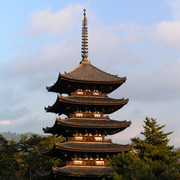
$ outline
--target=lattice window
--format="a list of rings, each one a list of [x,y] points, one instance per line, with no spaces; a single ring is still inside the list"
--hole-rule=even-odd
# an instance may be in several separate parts
[[[101,115],[99,114],[94,114],[94,117],[101,117]]]
[[[77,140],[83,140],[83,137],[80,137],[78,136],[73,139]]]
[[[95,141],[102,141],[102,137],[95,137]]]
[[[83,114],[81,113],[76,113],[76,116],[79,117],[83,117]]]
[[[79,165],[81,165],[83,162],[84,161],[76,160],[75,159],[74,164]]]
[[[77,92],[77,94],[83,95],[83,92]]]
[[[96,161],[96,165],[104,165],[104,161]]]

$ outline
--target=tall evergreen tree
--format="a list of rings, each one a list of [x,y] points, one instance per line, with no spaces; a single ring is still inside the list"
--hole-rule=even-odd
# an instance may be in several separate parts
[[[164,133],[163,129],[165,125],[160,126],[155,119],[146,117],[145,121],[144,129],[141,133],[144,137],[144,139],[136,138],[131,139],[132,143],[132,151],[126,154],[120,154],[112,159],[110,163],[115,170],[114,179],[121,180],[169,180],[169,179],[173,180],[177,180],[180,176],[180,165],[178,159],[180,158],[178,153],[170,151],[174,147],[168,145],[169,140],[167,137],[173,132]]]

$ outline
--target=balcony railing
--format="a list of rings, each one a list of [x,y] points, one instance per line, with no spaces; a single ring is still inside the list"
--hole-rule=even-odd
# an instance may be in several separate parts
[[[98,90],[98,92],[96,91],[84,90],[86,91],[76,91],[71,93],[71,96],[75,95],[82,96],[94,96],[107,97],[107,94],[99,92]]]
[[[107,166],[108,164],[106,161],[102,163],[97,163],[96,160],[83,160],[82,163],[78,163],[80,164],[73,162],[75,161],[70,161],[66,162],[66,165],[71,165],[74,166],[72,165],[79,166]]]
[[[79,138],[79,139],[76,137],[68,137],[67,139],[68,141],[72,141],[87,142],[97,142],[102,143],[100,142],[104,143],[102,142],[112,143],[112,140],[110,139],[102,139],[102,141],[100,140],[96,140],[96,139],[92,137],[92,138],[88,136],[82,136],[81,135],[82,139]]]
[[[85,118],[100,119],[109,119],[109,116],[103,116],[103,114],[102,113],[98,114],[100,115],[99,117],[96,113],[90,112],[91,113],[85,112],[78,113],[80,112],[77,113],[76,111],[74,114],[70,114],[69,117],[72,118]]]

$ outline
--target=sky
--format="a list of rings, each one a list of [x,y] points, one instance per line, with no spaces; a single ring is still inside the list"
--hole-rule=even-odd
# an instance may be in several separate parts
[[[109,73],[122,77],[127,76],[127,81],[121,87],[109,95],[109,97],[118,98],[129,98],[128,104],[118,111],[110,115],[110,119],[123,120],[131,120],[132,123],[130,127],[119,133],[110,137],[115,142],[125,144],[130,143],[130,138],[139,136],[143,129],[144,121],[146,116],[155,118],[160,125],[165,124],[164,132],[175,131],[169,136],[170,144],[176,147],[180,147],[180,125],[179,121],[180,115],[180,0],[153,0],[149,1],[137,0],[112,0],[111,2],[106,0],[55,0],[51,1],[45,0],[33,0],[29,1],[21,0],[7,0],[1,1],[0,10],[0,21],[1,25],[0,32],[0,126],[0,132],[5,132],[9,131],[19,133],[31,132],[36,133],[43,134],[42,127],[51,127],[54,123],[57,115],[52,113],[46,113],[44,107],[54,104],[57,94],[46,91],[46,86],[51,86],[56,82],[59,72],[63,73],[72,70],[78,66],[81,59],[81,26],[83,10],[86,7],[88,21],[89,43],[89,59],[93,65]]]

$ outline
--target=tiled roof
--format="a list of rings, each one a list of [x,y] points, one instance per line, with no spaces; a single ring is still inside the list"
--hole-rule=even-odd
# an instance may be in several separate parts
[[[120,99],[116,99],[107,97],[87,97],[71,96],[64,97],[62,96],[58,96],[58,100],[61,101],[66,101],[70,103],[85,104],[94,104],[92,105],[97,104],[95,105],[101,104],[105,104],[109,105],[114,104],[126,104],[128,101],[128,99],[123,99],[125,98]]]
[[[126,151],[130,150],[130,145],[124,145],[112,143],[107,143],[99,142],[101,143],[95,142],[65,142],[63,143],[55,143],[55,144],[54,148],[68,151],[72,151],[93,152],[117,152]]]
[[[62,119],[58,119],[58,117],[54,125],[55,126],[59,126],[61,125],[73,127],[78,127],[76,126],[84,127],[101,128],[114,128],[127,127],[132,123],[129,121],[120,121],[108,119],[97,119],[81,118],[74,118]]]
[[[94,166],[67,166],[63,167],[59,167],[61,168],[56,167],[52,169],[52,172],[55,174],[69,175],[82,176],[108,176],[112,175],[113,171],[114,172],[112,168],[108,166],[100,166],[102,167]]]
[[[69,72],[64,74],[60,74],[60,76],[66,78],[76,80],[84,81],[101,82],[110,82],[125,81],[126,79],[126,77],[119,77],[116,75],[112,75],[101,70],[97,68],[89,63],[81,63],[78,67],[73,70]]]
[[[104,93],[109,93],[113,91],[123,84],[126,80],[126,77],[119,77],[116,75],[112,75],[105,72],[97,68],[90,64],[86,63],[81,63],[78,67],[68,73],[60,74],[60,72],[57,81],[52,86],[46,87],[48,91],[60,93],[61,94],[66,93],[70,95],[78,87],[85,90],[84,88],[95,90],[98,90]],[[94,88],[95,89],[92,89],[92,84]],[[86,86],[83,85],[86,84]],[[101,84],[101,86],[98,85]]]
[[[83,129],[87,129],[97,130],[101,132],[101,133],[105,131],[108,135],[111,135],[121,131],[130,126],[131,122],[132,121],[119,121],[108,119],[97,119],[81,118],[77,118],[59,119],[57,117],[55,124],[51,127],[42,128],[44,129],[42,130],[46,133],[58,134],[59,135],[65,136],[70,134],[74,132],[74,134],[78,127],[80,131],[83,131]],[[68,129],[68,132],[65,131]],[[71,133],[69,133],[70,131]]]
[[[100,98],[96,97],[85,97],[69,96],[65,97],[59,96],[58,97],[56,101],[53,106],[48,106],[48,107],[44,109],[48,112],[52,112],[60,114],[64,114],[68,115],[69,113],[73,113],[75,109],[73,108],[77,108],[78,105],[79,107],[80,108],[78,109],[83,110],[86,105],[87,109],[87,111],[96,107],[97,111],[103,112],[105,114],[109,114],[116,111],[124,106],[128,101],[128,99],[123,99],[125,98],[120,99],[116,99],[105,97]]]
[[[101,128],[106,127],[126,127],[130,125],[130,121],[120,121],[108,119],[95,119],[83,118],[85,119],[77,118],[69,118],[67,119],[57,119],[57,124],[62,124],[63,122],[63,124],[79,126],[99,127]]]

